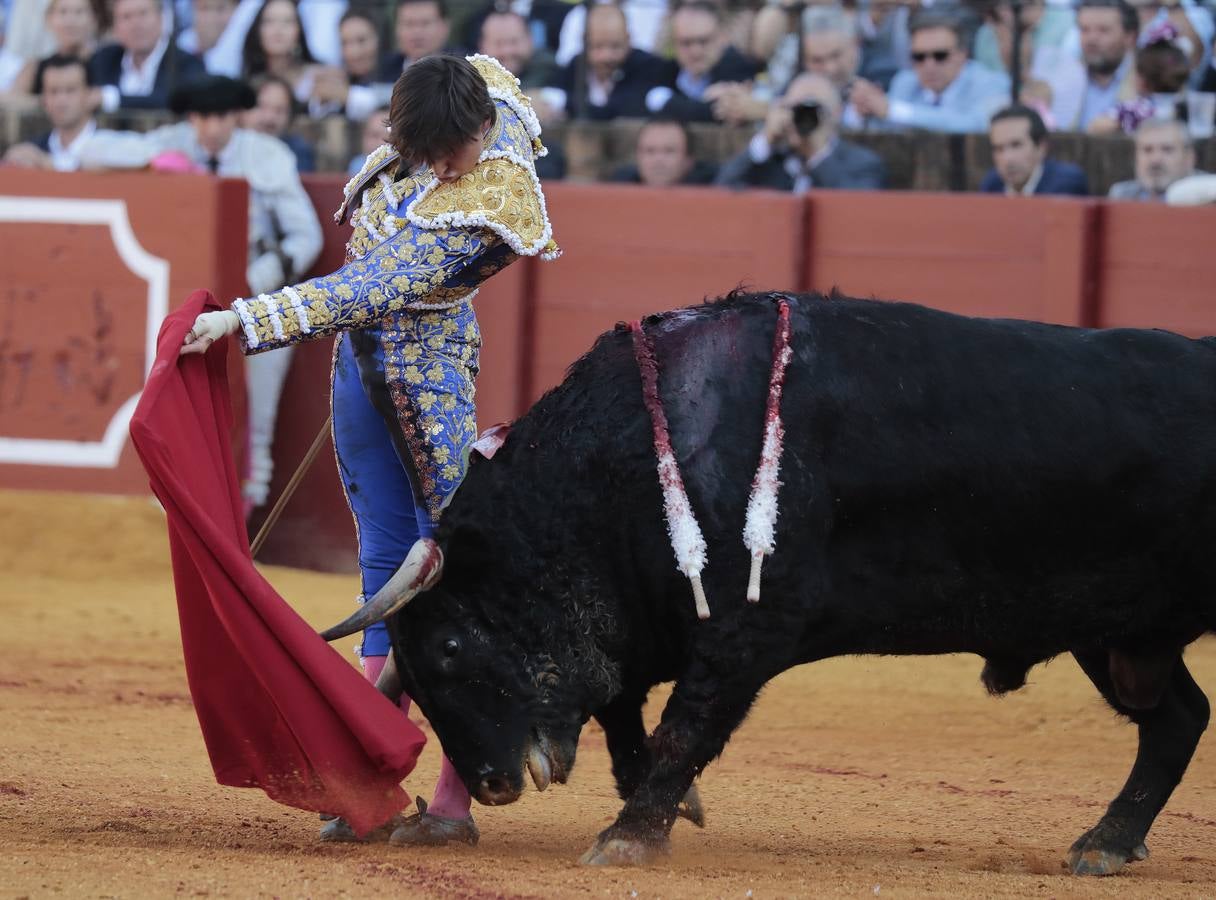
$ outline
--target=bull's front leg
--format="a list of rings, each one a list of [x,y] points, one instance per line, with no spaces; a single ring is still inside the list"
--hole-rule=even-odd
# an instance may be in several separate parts
[[[606,741],[618,794],[622,800],[628,800],[635,792],[650,770],[652,760],[642,715],[645,693],[630,691],[622,694],[594,715],[605,731]],[[701,828],[705,825],[704,811],[696,784],[688,788],[676,813]]]
[[[650,756],[647,773],[628,797],[615,823],[600,834],[595,845],[582,856],[582,863],[597,865],[641,865],[669,851],[669,834],[683,800],[699,773],[721,752],[727,740],[744,717],[767,676],[758,680],[742,680],[737,672],[728,680],[702,666],[696,666],[678,680],[658,727],[645,744]]]

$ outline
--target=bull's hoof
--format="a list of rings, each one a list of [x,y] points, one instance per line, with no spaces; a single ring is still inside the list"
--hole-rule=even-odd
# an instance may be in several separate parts
[[[606,839],[601,839],[579,858],[582,865],[603,866],[640,866],[649,864],[670,853],[670,844],[665,838],[658,843],[631,838],[614,837]]]
[[[700,828],[705,828],[705,815],[697,787],[693,783],[686,793],[677,810],[677,815],[689,821]]]
[[[1147,859],[1149,855],[1148,847],[1142,842],[1128,847],[1114,835],[1110,834],[1107,829],[1100,825],[1087,832],[1073,844],[1068,856],[1068,867],[1073,875],[1093,875],[1104,876],[1116,874],[1129,862]]]

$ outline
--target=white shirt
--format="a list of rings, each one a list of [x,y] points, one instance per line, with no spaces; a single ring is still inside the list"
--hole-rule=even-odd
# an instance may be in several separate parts
[[[1020,191],[1007,184],[1005,187],[1005,196],[1033,196],[1043,174],[1043,166],[1041,162],[1033,171],[1026,183]]]
[[[53,130],[49,138],[48,145],[53,167],[57,171],[78,171],[81,165],[80,152],[85,143],[92,137],[97,130],[96,120],[90,119],[70,144],[64,146],[58,129]]]
[[[124,52],[121,61],[121,72],[118,86],[106,85],[101,87],[102,102],[101,107],[104,112],[111,112],[119,109],[122,95],[137,96],[148,96],[153,92],[157,73],[164,55],[169,45],[168,38],[163,35],[141,67],[136,67],[129,52]]]
[[[121,62],[121,73],[118,85],[119,92],[132,96],[148,96],[153,92],[157,73],[161,62],[168,47],[168,38],[162,37],[142,65],[137,68],[129,52],[124,53]]]

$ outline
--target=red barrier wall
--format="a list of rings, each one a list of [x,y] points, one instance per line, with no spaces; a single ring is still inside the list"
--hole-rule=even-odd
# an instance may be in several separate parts
[[[523,389],[531,400],[561,381],[567,366],[590,347],[594,338],[617,322],[719,296],[739,285],[757,289],[790,289],[798,286],[802,269],[803,209],[800,198],[773,192],[740,193],[692,188],[672,189],[657,193],[640,187],[557,184],[546,186],[549,212],[563,256],[553,263],[535,262],[535,327],[530,381]]]
[[[1216,207],[1173,209],[1153,204],[1111,203],[1103,207],[1099,274],[1102,300],[1097,324],[1106,327],[1158,327],[1194,336],[1216,334],[1216,252],[1212,252],[1216,233]]]
[[[127,426],[155,348],[155,338],[164,315],[199,286],[211,286],[220,296],[244,293],[247,191],[242,181],[167,175],[77,175],[0,168],[0,430],[0,487],[125,492],[147,492],[147,478],[127,439]]]
[[[1064,324],[1091,324],[1094,299],[1086,268],[1093,260],[1095,202],[1062,198],[1009,198],[997,196],[822,191],[809,194],[809,238],[806,257],[806,284],[825,293],[834,287],[853,296],[912,301],[962,314],[1036,319]]]
[[[1179,210],[1153,205],[1049,198],[1015,199],[963,195],[816,191],[804,198],[774,193],[555,184],[546,187],[554,231],[565,255],[553,264],[522,259],[486,284],[476,300],[484,340],[478,398],[481,426],[516,417],[613,323],[721,295],[732,288],[842,290],[853,295],[917,301],[965,314],[1025,317],[1072,324],[1171,328],[1191,335],[1216,333],[1216,257],[1207,248],[1216,229],[1216,209]],[[200,286],[210,286],[222,301],[244,293],[246,187],[240,182],[187,176],[57,175],[0,169],[0,456],[0,486],[142,492],[147,482],[119,426],[115,464],[49,465],[11,461],[21,450],[72,456],[104,443],[105,430],[139,389],[156,323],[149,324],[149,281],[169,308]],[[341,570],[354,566],[353,528],[338,483],[331,449],[323,449],[262,553],[263,560]],[[329,339],[299,346],[284,394],[276,439],[274,496],[282,489],[328,415]],[[344,179],[333,175],[304,179],[325,229],[325,247],[312,275],[339,267],[348,230],[331,224]],[[233,354],[234,406],[243,411],[240,358]]]

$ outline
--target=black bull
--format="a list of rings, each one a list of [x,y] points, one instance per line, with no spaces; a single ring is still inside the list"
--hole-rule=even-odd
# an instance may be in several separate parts
[[[425,712],[470,791],[485,804],[511,802],[524,790],[525,768],[541,788],[570,772],[581,725],[593,715],[604,727],[623,810],[583,859],[599,863],[641,862],[662,849],[694,779],[719,754],[766,681],[792,666],[842,654],[974,653],[984,658],[983,682],[994,694],[1021,687],[1030,666],[1070,652],[1109,704],[1139,727],[1139,751],[1127,783],[1096,825],[1073,843],[1069,862],[1076,873],[1110,873],[1145,855],[1144,837],[1188,765],[1209,716],[1208,702],[1182,661],[1183,648],[1216,625],[1216,342],[1138,330],[1091,331],[1019,321],[968,319],[912,305],[805,296],[791,301],[792,348],[782,408],[786,431],[775,554],[766,561],[761,602],[745,601],[749,559],[740,537],[753,473],[759,458],[776,311],[770,295],[733,295],[721,301],[646,319],[661,369],[660,388],[689,496],[709,546],[704,579],[713,617],[700,622],[665,531],[650,425],[628,330],[609,332],[517,423],[493,460],[477,459],[445,515],[438,536],[447,560],[440,582],[388,619],[403,685]],[[650,687],[671,680],[675,687],[654,735],[645,736],[640,709]]]

